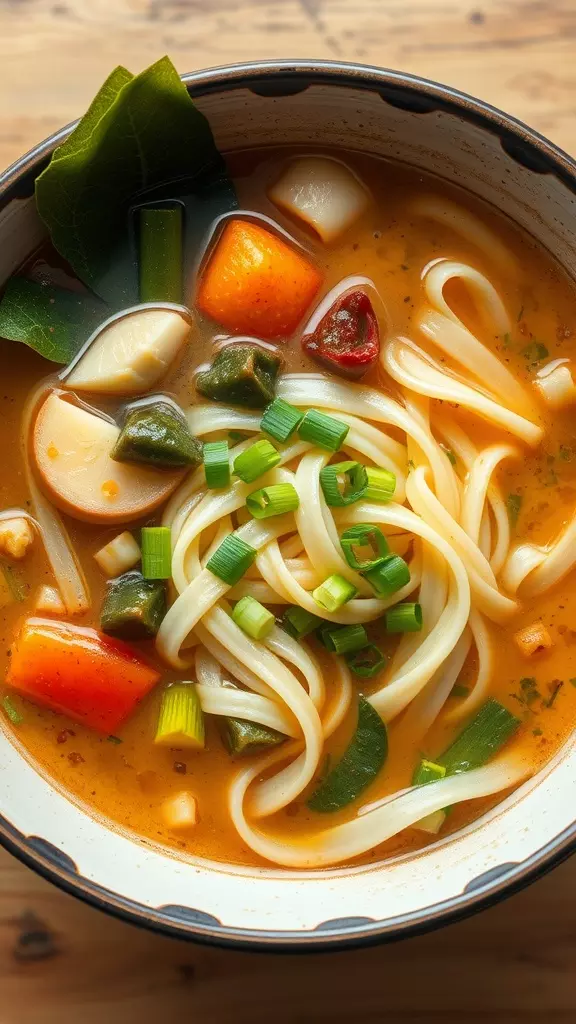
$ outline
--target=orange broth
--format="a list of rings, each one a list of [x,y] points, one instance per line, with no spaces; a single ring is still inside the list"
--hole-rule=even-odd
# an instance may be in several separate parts
[[[495,212],[454,187],[406,167],[393,166],[373,158],[351,154],[344,157],[373,191],[375,203],[335,246],[322,246],[277,212],[264,193],[286,157],[286,152],[260,151],[234,155],[229,166],[239,193],[240,207],[270,215],[311,249],[325,277],[324,292],[351,273],[372,277],[386,305],[394,332],[410,335],[412,319],[422,297],[420,271],[431,260],[440,256],[470,263],[489,276],[509,309],[515,326],[510,338],[494,338],[474,324],[475,333],[531,388],[529,367],[522,351],[533,338],[545,344],[552,358],[573,354],[576,346],[575,287],[549,254]],[[242,843],[229,819],[226,796],[228,784],[242,762],[225,752],[215,721],[207,716],[207,743],[204,752],[174,751],[153,746],[161,688],[157,688],[123,727],[117,740],[105,738],[58,715],[11,696],[24,719],[18,727],[2,722],[33,763],[77,802],[146,840],[157,842],[195,856],[247,865],[264,863]],[[507,626],[487,625],[497,650],[498,670],[491,683],[491,693],[522,719],[522,725],[515,739],[536,767],[546,761],[568,737],[576,715],[576,592],[572,576],[529,605]],[[508,461],[498,475],[503,494],[519,494],[523,500],[513,539],[549,543],[576,508],[576,442],[573,413],[551,414],[541,409],[546,430],[544,443],[517,463]],[[30,389],[51,370],[45,362],[22,345],[0,341],[3,377],[0,393],[0,429],[5,440],[0,489],[0,508],[27,507],[28,499],[19,450],[20,417]],[[500,278],[484,254],[446,226],[408,216],[406,203],[423,191],[443,194],[479,214],[519,259],[523,273],[518,284]],[[51,582],[51,574],[39,542],[16,571],[26,587],[26,600],[0,610],[0,668],[5,672],[12,639],[20,621],[34,611],[34,597],[40,584]],[[94,608],[83,624],[98,626],[104,579],[92,555],[120,529],[90,525],[65,518],[90,586]],[[415,745],[398,752],[394,746],[396,723],[388,730],[391,755],[383,772],[362,796],[366,804],[407,786],[421,752]],[[210,357],[217,328],[205,322],[200,341],[165,385],[185,407],[197,400],[191,371]],[[267,828],[279,836],[303,832],[350,819],[354,806],[327,817],[309,812],[302,799],[267,821]],[[187,787],[197,796],[200,821],[190,833],[181,836],[166,830],[159,811],[163,799]],[[523,657],[511,639],[515,629],[541,619],[552,635],[553,648],[529,660]],[[411,828],[362,858],[366,862],[420,848],[435,839]],[[498,799],[462,804],[451,812],[442,834],[460,828]],[[449,730],[436,724],[423,743],[425,755],[436,756],[462,726]],[[302,356],[297,338],[280,347],[287,370],[319,369]],[[480,419],[458,414],[480,447],[494,436]],[[355,725],[351,716],[327,745],[335,757],[343,749]],[[534,676],[541,700],[524,705],[520,679]],[[459,682],[463,686],[474,679],[473,657],[466,663]],[[384,387],[376,371],[362,382]],[[154,660],[152,644],[142,644],[142,651]],[[164,679],[176,677],[162,668]]]

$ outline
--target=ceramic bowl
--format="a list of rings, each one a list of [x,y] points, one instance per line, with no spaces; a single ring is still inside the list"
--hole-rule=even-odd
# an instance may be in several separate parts
[[[271,868],[251,870],[180,857],[97,818],[54,786],[25,759],[7,735],[0,732],[0,842],[17,857],[69,892],[124,919],[176,936],[236,947],[268,949],[329,949],[405,936],[458,918],[512,892],[570,854],[576,842],[573,803],[576,779],[576,751],[570,742],[540,774],[464,831],[429,845],[424,852],[365,867],[299,873]],[[471,190],[520,224],[550,250],[569,271],[576,265],[576,162],[514,118],[450,88],[392,71],[328,62],[261,62],[199,72],[185,77],[187,87],[210,122],[221,151],[271,144],[324,144],[373,153],[425,169]],[[70,125],[38,146],[0,177],[0,282],[4,281],[38,243],[42,234],[32,198],[34,179],[56,147],[72,129]]]

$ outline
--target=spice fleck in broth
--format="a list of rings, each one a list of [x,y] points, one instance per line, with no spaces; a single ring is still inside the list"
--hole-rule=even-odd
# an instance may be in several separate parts
[[[224,164],[202,119],[189,113],[175,75],[164,103],[176,102],[207,160],[199,171],[176,150],[147,194],[135,186],[125,210],[125,238],[112,223],[90,223],[83,238],[65,235],[50,176],[40,180],[36,198],[52,239],[8,284],[0,308],[4,378],[0,404],[6,467],[0,483],[2,584],[2,723],[31,762],[76,800],[144,839],[216,861],[312,868],[376,860],[421,848],[474,820],[544,764],[570,735],[576,706],[576,599],[573,582],[576,481],[573,285],[548,253],[491,209],[439,179],[357,153],[262,150],[235,154]],[[134,304],[136,308],[57,378],[98,323]],[[25,302],[36,326],[14,331],[9,314]],[[131,81],[119,76],[117,118]],[[95,142],[88,167],[110,158]],[[19,444],[28,415],[27,472]],[[120,202],[111,185],[109,208]]]

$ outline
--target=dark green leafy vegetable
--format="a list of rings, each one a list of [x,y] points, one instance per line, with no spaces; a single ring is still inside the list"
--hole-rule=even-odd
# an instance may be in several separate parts
[[[323,813],[331,812],[339,810],[355,800],[376,777],[384,765],[388,750],[388,744],[386,727],[379,715],[369,702],[361,696],[358,705],[358,720],[355,733],[342,758],[323,780],[307,802],[307,806],[312,810]]]
[[[485,702],[476,715],[443,754],[437,758],[437,763],[445,768],[448,775],[464,772],[482,766],[510,739],[521,723],[511,712],[496,700],[491,698]]]
[[[63,364],[68,363],[86,341],[96,326],[110,314],[107,308],[92,295],[34,282],[22,277],[14,277],[8,282],[0,303],[0,337],[24,343],[48,360]]]
[[[125,639],[137,640],[155,636],[166,613],[166,590],[164,580],[146,580],[139,571],[131,571],[110,582],[101,611],[101,629],[109,635]]]
[[[140,299],[141,303],[154,302],[183,303],[182,224],[182,207],[177,204],[158,208],[145,207],[140,210],[139,227],[139,247]]]
[[[195,107],[168,56],[163,58],[135,77],[120,67],[106,81],[84,118],[65,143],[57,149],[47,169],[36,180],[37,207],[50,232],[53,244],[84,282],[118,309],[137,300],[137,272],[130,252],[129,211],[133,203],[175,197],[174,180],[179,180],[179,193],[210,198],[225,192],[224,209],[234,208],[236,201],[207,121]],[[203,231],[215,214],[214,204],[202,216]],[[167,183],[171,183],[169,196],[165,196]]]
[[[111,456],[116,461],[148,464],[161,468],[196,467],[203,462],[203,447],[200,441],[192,435],[184,417],[177,408],[167,401],[155,401],[133,407],[127,411],[121,431]]]
[[[226,716],[222,724],[222,733],[225,744],[230,754],[236,756],[249,755],[265,748],[274,747],[285,741],[286,737],[282,734],[263,725],[246,720]]]
[[[200,393],[213,400],[257,408],[267,406],[274,398],[275,385],[281,362],[279,357],[257,345],[245,344],[233,344],[218,353],[209,369],[196,376],[196,388]]]

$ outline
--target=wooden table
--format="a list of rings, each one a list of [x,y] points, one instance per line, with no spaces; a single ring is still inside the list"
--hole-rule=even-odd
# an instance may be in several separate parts
[[[149,1024],[187,1019],[205,1024],[317,1024],[323,1022],[410,1024],[427,1020],[445,1024],[572,1024],[576,1019],[576,859],[495,909],[442,931],[392,946],[330,956],[276,957],[219,952],[163,939],[116,922],[60,893],[7,855],[0,854],[0,1024]],[[0,0],[0,166],[6,165],[51,131],[82,113],[99,84],[114,65],[121,62],[137,71],[168,51],[182,72],[236,60],[278,57],[317,57],[356,60],[403,69],[441,80],[478,95],[524,119],[569,151],[576,149],[576,2],[570,0],[274,0]]]

